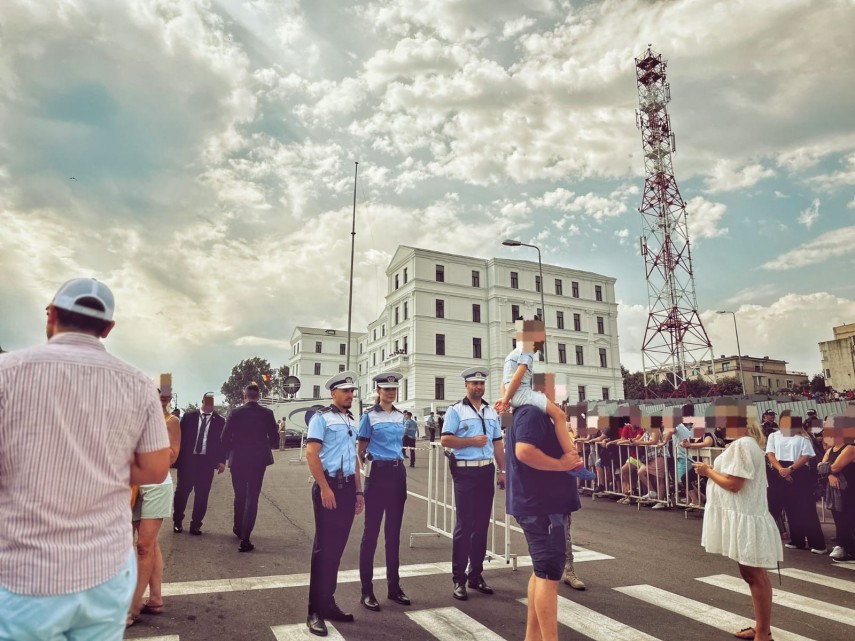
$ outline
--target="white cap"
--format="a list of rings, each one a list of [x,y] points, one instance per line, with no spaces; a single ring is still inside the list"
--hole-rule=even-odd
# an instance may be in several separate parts
[[[92,278],[77,278],[65,282],[56,293],[51,303],[54,307],[86,316],[107,321],[112,321],[115,307],[113,295],[109,288],[104,284]],[[78,303],[83,299],[94,299],[86,302],[92,302],[94,306]]]
[[[399,388],[399,382],[403,376],[401,373],[393,371],[386,371],[388,372],[383,372],[375,376],[373,380],[374,380],[376,387],[383,388]]]
[[[488,369],[484,367],[472,367],[461,373],[465,383],[468,382],[485,382],[489,373]]]
[[[326,389],[331,391],[335,389],[350,390],[354,390],[358,388],[356,383],[357,375],[351,371],[344,371],[336,374],[326,381],[325,386]]]

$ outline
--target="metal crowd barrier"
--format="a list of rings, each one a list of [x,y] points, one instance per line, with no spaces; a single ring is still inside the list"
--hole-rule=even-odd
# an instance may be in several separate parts
[[[411,533],[409,547],[414,547],[414,540],[419,537],[428,537],[437,538],[442,537],[453,538],[456,510],[453,487],[453,481],[442,446],[438,440],[429,444],[428,468],[427,511],[427,532],[419,533]],[[510,533],[512,528],[509,515],[505,513],[503,518],[496,515],[496,502],[494,497],[488,534],[488,548],[485,560],[491,561],[497,559],[513,565],[513,570],[517,570],[517,555],[511,553]],[[501,547],[501,552],[497,551],[497,541]],[[503,529],[502,533],[497,532],[499,528]]]
[[[585,482],[579,487],[583,493],[591,494],[594,500],[613,496],[626,503],[635,501],[639,509],[643,505],[654,505],[658,503],[670,505],[671,489],[673,482],[669,475],[661,446],[627,445],[612,444],[607,450],[615,454],[607,465],[602,465],[602,456],[608,447],[598,442],[577,441],[577,447],[580,446],[587,467],[596,473],[596,480]],[[642,452],[642,456],[630,456]]]
[[[704,462],[711,466],[719,455],[724,452],[724,448],[716,447],[692,448],[688,449],[688,456],[682,451],[675,447],[675,455],[673,459],[674,470],[673,471],[675,479],[677,479],[678,458],[687,458],[687,463],[683,477],[678,480],[675,489],[674,506],[686,508],[685,516],[688,518],[689,509],[701,511],[705,508],[701,490],[701,479],[692,471],[692,463],[697,462]],[[690,494],[696,493],[694,499]]]

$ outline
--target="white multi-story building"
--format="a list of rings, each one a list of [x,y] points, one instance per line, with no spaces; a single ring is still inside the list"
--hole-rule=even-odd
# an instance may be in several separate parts
[[[347,332],[341,330],[305,327],[297,326],[294,330],[290,339],[291,353],[288,363],[290,374],[299,378],[301,383],[300,389],[296,396],[297,399],[325,399],[330,396],[324,387],[325,381],[334,374],[345,370],[346,358]],[[355,348],[361,335],[356,333],[351,333],[351,367],[355,368]]]
[[[373,398],[372,377],[382,370],[393,369],[404,374],[397,405],[412,410],[419,418],[431,409],[440,410],[464,397],[464,386],[460,373],[471,366],[484,365],[490,369],[486,398],[492,402],[499,394],[503,361],[515,344],[514,319],[541,315],[540,275],[537,262],[502,259],[482,259],[400,246],[386,271],[388,283],[385,309],[359,338],[356,365],[363,402],[370,403]],[[543,265],[547,366],[540,362],[534,370],[556,374],[557,402],[623,398],[623,384],[620,368],[614,278],[551,265]]]

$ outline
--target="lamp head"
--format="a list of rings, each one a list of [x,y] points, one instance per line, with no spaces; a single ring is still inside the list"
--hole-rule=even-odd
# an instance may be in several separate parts
[[[522,245],[521,241],[517,240],[510,239],[506,239],[501,243],[505,246],[513,247],[517,247]]]

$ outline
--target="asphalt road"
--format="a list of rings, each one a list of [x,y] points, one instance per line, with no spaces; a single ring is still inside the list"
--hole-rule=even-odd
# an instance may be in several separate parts
[[[314,530],[307,468],[291,450],[275,453],[276,463],[267,470],[253,541],[257,550],[247,554],[237,552],[238,541],[231,532],[232,487],[227,473],[215,479],[202,537],[174,533],[166,521],[160,535],[165,562],[165,613],[159,616],[143,615],[125,638],[164,641],[279,641],[311,638],[305,628],[309,561]],[[734,562],[706,554],[699,545],[702,518],[677,511],[654,511],[583,497],[583,509],[574,515],[573,533],[577,554],[577,573],[589,587],[583,593],[562,585],[560,638],[611,641],[725,640],[751,616],[751,605]],[[340,607],[355,614],[356,622],[336,624],[331,639],[378,640],[477,639],[481,641],[523,639],[525,631],[525,593],[530,571],[524,564],[527,551],[521,535],[511,531],[511,552],[521,556],[518,570],[498,559],[488,563],[485,578],[497,591],[492,597],[471,592],[467,603],[451,599],[450,539],[440,536],[416,537],[409,548],[409,534],[427,532],[427,455],[420,451],[416,468],[408,470],[408,499],[402,531],[402,586],[414,603],[408,608],[386,601],[383,569],[375,570],[375,591],[383,607],[380,613],[367,612],[359,606],[358,551],[363,522],[357,516],[342,562],[342,578],[336,596]],[[785,549],[782,584],[772,576],[777,593],[773,616],[776,641],[803,640],[825,641],[855,638],[855,566],[833,566],[829,558]],[[504,494],[497,491],[497,514],[502,521]],[[383,543],[379,543],[375,566],[383,567]],[[504,529],[497,529],[496,546],[502,552]],[[824,525],[829,543],[834,527]]]

